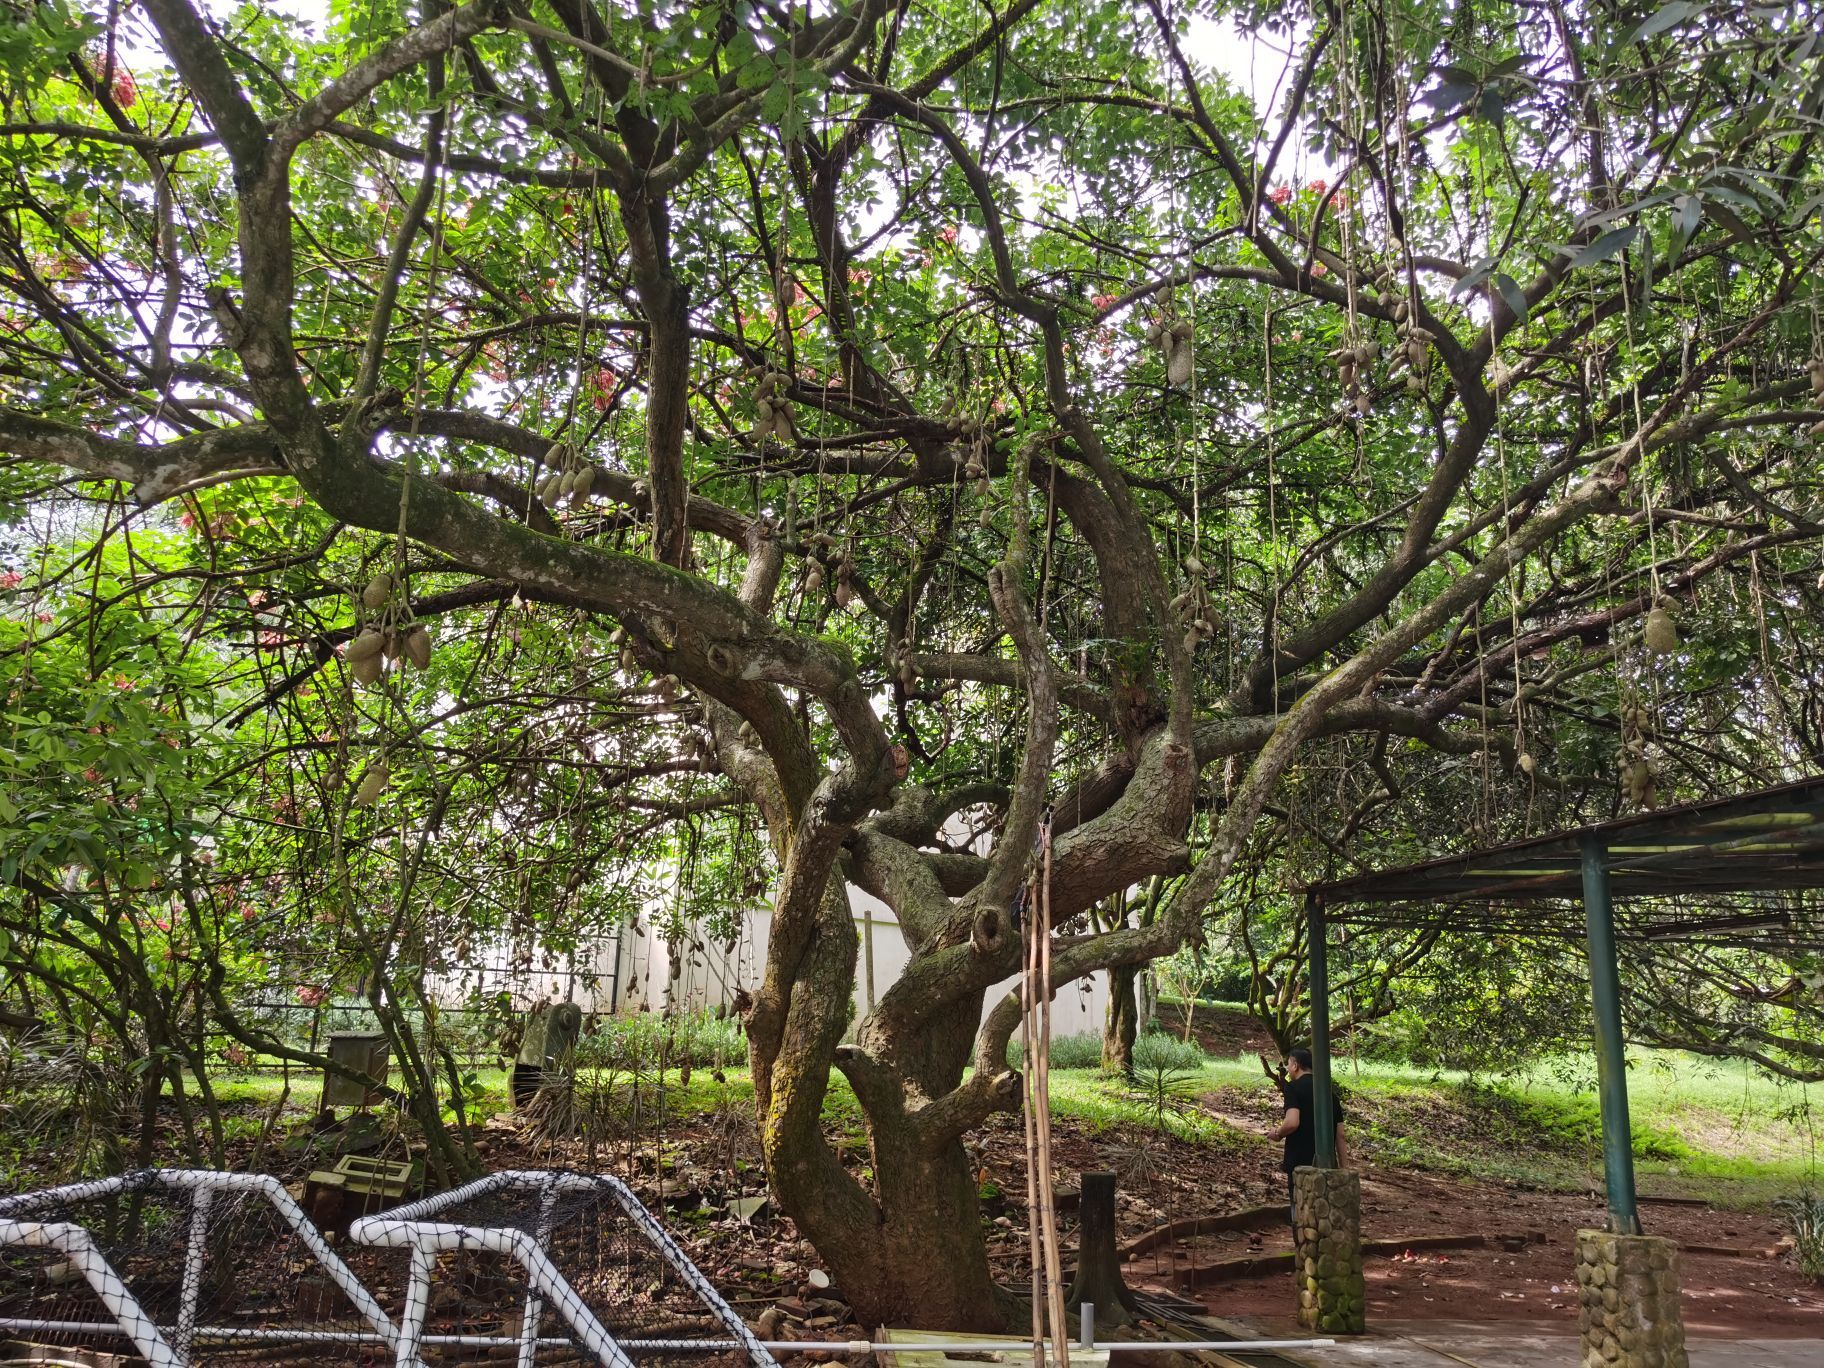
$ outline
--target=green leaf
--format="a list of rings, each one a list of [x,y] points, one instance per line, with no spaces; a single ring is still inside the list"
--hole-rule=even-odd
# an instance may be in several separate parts
[[[1499,260],[1493,256],[1486,256],[1475,262],[1465,274],[1457,279],[1450,290],[1450,296],[1455,299],[1464,296],[1480,287],[1493,274]]]
[[[1623,42],[1628,45],[1645,41],[1703,12],[1706,6],[1693,0],[1671,0],[1634,29]]]
[[[1529,311],[1528,302],[1520,285],[1510,276],[1505,273],[1497,272],[1492,276],[1492,282],[1503,301],[1513,313],[1517,321],[1524,321]]]
[[[1590,243],[1578,248],[1564,248],[1570,257],[1570,265],[1574,268],[1588,267],[1605,261],[1623,251],[1631,244],[1639,232],[1639,225],[1629,225],[1605,233]]]
[[[1703,218],[1703,204],[1695,195],[1680,195],[1673,202],[1672,224],[1673,232],[1667,258],[1675,261],[1692,239],[1700,226]]]

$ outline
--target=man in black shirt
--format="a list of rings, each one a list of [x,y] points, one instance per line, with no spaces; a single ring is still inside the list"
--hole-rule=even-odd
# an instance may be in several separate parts
[[[1307,1048],[1297,1047],[1289,1053],[1282,1092],[1284,1115],[1282,1122],[1268,1133],[1268,1138],[1283,1139],[1284,1147],[1281,1169],[1286,1175],[1289,1212],[1291,1207],[1292,1175],[1298,1167],[1314,1165],[1316,1152],[1315,1099],[1311,1054]],[[1337,1168],[1347,1167],[1342,1106],[1331,1088],[1332,1113],[1335,1126],[1335,1151]]]

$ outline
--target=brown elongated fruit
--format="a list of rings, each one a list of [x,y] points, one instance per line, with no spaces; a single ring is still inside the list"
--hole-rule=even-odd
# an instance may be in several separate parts
[[[355,680],[362,685],[372,685],[378,682],[384,671],[385,661],[383,655],[375,654],[354,662],[350,665],[350,671]]]
[[[1192,346],[1186,341],[1178,340],[1168,353],[1167,370],[1167,379],[1169,384],[1176,386],[1187,384],[1192,378],[1194,366],[1194,354]]]
[[[382,653],[383,637],[381,633],[371,629],[361,633],[351,640],[346,649],[345,658],[351,665],[360,661],[378,656]]]
[[[573,503],[583,503],[589,501],[596,473],[594,466],[585,465],[576,473],[573,494]]]
[[[390,771],[384,758],[375,761],[365,774],[352,800],[354,806],[366,807],[377,801],[390,782]]]
[[[427,669],[431,658],[432,642],[428,631],[423,625],[414,625],[404,637],[403,648],[405,657],[415,667],[420,670]]]
[[[1657,655],[1670,655],[1678,649],[1679,639],[1672,617],[1664,607],[1655,606],[1647,615],[1643,637],[1647,649]]]
[[[362,591],[361,600],[364,607],[371,611],[383,608],[393,593],[394,579],[389,573],[381,572],[372,577]]]

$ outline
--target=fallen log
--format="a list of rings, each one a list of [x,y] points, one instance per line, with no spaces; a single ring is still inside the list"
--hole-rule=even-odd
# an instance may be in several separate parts
[[[1363,1256],[1389,1257],[1416,1250],[1440,1250],[1491,1247],[1515,1248],[1530,1243],[1543,1243],[1544,1236],[1536,1231],[1520,1234],[1483,1234],[1477,1233],[1418,1235],[1393,1239],[1363,1240]],[[1188,1286],[1198,1287],[1210,1283],[1246,1277],[1279,1269],[1292,1270],[1295,1254],[1289,1250],[1281,1253],[1253,1255],[1195,1266],[1182,1275]]]
[[[1284,1223],[1286,1218],[1285,1206],[1260,1206],[1235,1212],[1184,1218],[1156,1228],[1137,1237],[1121,1247],[1121,1256],[1124,1261],[1129,1261],[1162,1245],[1224,1231],[1241,1230]]]

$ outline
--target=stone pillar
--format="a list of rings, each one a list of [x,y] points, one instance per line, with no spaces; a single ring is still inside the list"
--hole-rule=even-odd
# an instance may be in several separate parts
[[[1299,1325],[1327,1334],[1362,1334],[1365,1329],[1365,1295],[1360,1233],[1360,1177],[1354,1170],[1301,1168],[1294,1174],[1295,1265]]]
[[[1600,1230],[1579,1230],[1577,1237],[1577,1278],[1580,1302],[1582,1363],[1585,1368],[1689,1368],[1679,1299],[1678,1248],[1673,1241],[1659,1237],[1620,1235]]]

